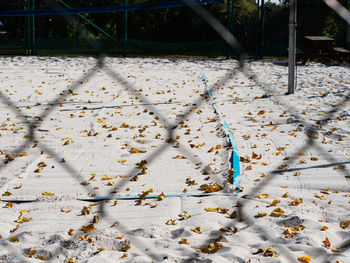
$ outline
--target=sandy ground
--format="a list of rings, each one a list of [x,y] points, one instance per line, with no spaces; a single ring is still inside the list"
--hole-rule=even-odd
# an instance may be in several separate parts
[[[350,239],[349,182],[343,171],[349,160],[349,104],[345,104],[325,122],[321,122],[328,112],[338,108],[349,87],[350,68],[346,65],[327,65],[312,63],[298,68],[298,89],[296,94],[287,96],[287,63],[280,61],[256,61],[248,63],[248,67],[258,75],[259,83],[236,70],[238,62],[215,59],[132,59],[106,58],[105,67],[94,70],[96,58],[78,58],[2,57],[0,61],[1,114],[0,119],[0,155],[2,162],[0,169],[0,262],[38,262],[42,261],[63,262],[349,262],[350,254],[342,242]],[[240,155],[241,191],[237,193],[232,185],[232,149],[222,124],[224,118],[235,136]],[[205,95],[209,86],[212,90],[220,112],[215,112],[210,97]],[[306,144],[308,138],[305,133],[311,123],[316,129],[310,141],[312,147]],[[108,196],[118,199],[98,202],[80,200]],[[158,196],[162,193],[167,196],[142,200],[142,194]],[[214,191],[212,196],[187,196],[201,194],[206,191]],[[207,76],[209,82],[204,82],[201,73]]]

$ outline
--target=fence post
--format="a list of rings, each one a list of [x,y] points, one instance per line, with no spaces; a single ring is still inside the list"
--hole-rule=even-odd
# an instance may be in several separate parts
[[[32,50],[31,51],[31,55],[36,55],[35,38],[35,15],[32,15],[31,18],[31,46]],[[35,9],[35,0],[32,0],[31,5],[31,10],[34,11]]]
[[[346,25],[346,48],[350,48],[350,26],[347,22]],[[347,0],[346,3],[346,7],[349,11],[350,7],[350,0]]]
[[[126,57],[127,55],[127,39],[128,35],[127,28],[127,10],[124,10],[124,37],[123,52],[123,56]],[[128,4],[128,1],[126,0],[124,0],[124,7],[126,8]]]
[[[295,76],[296,54],[296,28],[297,6],[297,0],[290,0],[289,3],[289,40],[288,61],[288,93],[286,94],[294,94],[295,90]]]

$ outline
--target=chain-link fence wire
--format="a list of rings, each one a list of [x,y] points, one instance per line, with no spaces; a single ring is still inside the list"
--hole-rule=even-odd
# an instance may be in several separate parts
[[[318,128],[318,125],[325,123],[337,114],[346,104],[350,97],[350,92],[343,97],[332,110],[328,112],[324,118],[316,124],[307,122],[295,111],[288,101],[282,99],[276,96],[271,83],[264,83],[259,76],[254,73],[247,65],[246,55],[243,48],[229,31],[212,15],[204,8],[200,6],[191,6],[194,12],[206,21],[213,29],[217,31],[226,42],[230,46],[234,49],[239,56],[239,66],[233,70],[233,72],[240,71],[253,80],[268,94],[275,103],[285,108],[292,116],[306,127],[305,132],[308,139],[303,143],[305,144],[287,160],[276,167],[289,167],[283,170],[279,168],[270,171],[270,177],[263,181],[251,193],[247,193],[245,199],[239,199],[241,205],[237,206],[237,210],[238,218],[247,218],[244,222],[247,226],[251,226],[256,229],[261,237],[268,240],[278,248],[284,258],[289,262],[295,261],[288,249],[282,245],[277,243],[275,238],[266,228],[262,228],[254,223],[255,222],[246,216],[245,208],[249,202],[252,195],[268,186],[278,172],[288,171],[290,167],[299,157],[298,153],[311,148],[315,149],[317,152],[332,163],[336,163],[336,161],[329,153],[324,151],[313,138],[314,135]],[[65,92],[56,98],[49,108],[32,120],[20,112],[15,104],[0,92],[0,100],[5,104],[18,116],[22,119],[23,123],[27,125],[29,135],[27,140],[13,151],[14,156],[18,154],[30,146],[29,144],[39,140],[39,148],[48,153],[59,162],[61,157],[46,145],[36,136],[36,131],[49,112],[54,111],[62,100],[69,96],[70,92]],[[96,50],[100,54],[97,65],[87,74],[73,84],[71,91],[77,90],[84,82],[93,77],[97,70],[103,70],[115,80],[124,83],[123,88],[131,93],[140,97],[146,102],[148,101],[143,95],[133,89],[131,85],[116,72],[103,64],[104,58],[103,49],[92,42],[91,44]],[[193,112],[194,106],[187,110],[179,120],[173,123],[169,123],[167,119],[151,104],[146,103],[145,107],[155,112],[159,117],[161,121],[167,128],[167,144],[164,144],[160,149],[156,150],[145,159],[150,163],[160,154],[173,144],[174,138],[174,131],[179,123],[189,117]],[[345,19],[350,23],[350,15],[337,1],[327,0],[326,3],[330,6]],[[127,234],[130,241],[137,247],[141,249],[153,260],[157,260],[157,258],[153,253],[146,250],[144,244],[131,234]],[[13,245],[6,241],[2,241],[1,245],[11,253],[15,255],[22,262],[26,262],[23,253],[19,253]],[[123,186],[127,184],[132,176],[134,176],[135,171],[131,171],[115,188],[107,198],[111,198],[115,197],[115,192]],[[101,218],[112,224],[115,220],[106,211],[104,202],[99,202],[99,207]],[[220,87],[225,86],[232,77],[232,72],[228,72],[212,89],[213,94]],[[66,162],[61,164],[80,184],[83,180],[77,176],[77,171]],[[349,170],[345,168],[337,170],[343,174],[346,178],[350,178],[350,174]],[[57,250],[52,252],[49,260],[53,261],[56,256],[61,253],[60,247]],[[178,149],[182,154],[188,154],[190,150],[181,145]],[[217,240],[222,237],[213,235],[205,243],[210,243]],[[350,245],[350,240],[345,240],[341,247],[346,250]],[[60,7],[53,1],[47,1],[54,10]],[[197,106],[204,104],[206,101],[201,98],[194,102]],[[193,253],[193,255],[186,256],[193,259],[199,257],[200,253]],[[68,23],[72,23],[71,16],[64,16]],[[126,227],[121,224],[118,228],[126,233]],[[88,191],[94,194],[98,197],[95,191],[86,186]],[[75,240],[79,237],[77,233],[69,240]],[[225,227],[229,228],[234,227],[235,223],[231,223]],[[78,26],[78,30],[82,33],[85,29],[82,27]],[[238,200],[237,196],[232,196],[232,201]],[[328,258],[324,258],[324,262],[330,262]],[[0,171],[7,165],[2,164]],[[193,159],[192,162],[197,162],[197,159]],[[202,95],[208,95],[208,93]]]

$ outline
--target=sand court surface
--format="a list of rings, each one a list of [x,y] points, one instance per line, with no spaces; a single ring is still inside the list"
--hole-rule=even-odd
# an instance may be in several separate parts
[[[349,138],[349,104],[342,102],[349,89],[350,68],[346,65],[326,65],[314,63],[298,68],[297,94],[287,96],[287,64],[282,61],[252,61],[247,63],[248,69],[256,73],[259,81],[239,71],[237,61],[216,59],[105,58],[103,65],[97,66],[98,62],[96,58],[30,57],[1,57],[0,62],[0,162],[0,262],[208,262],[346,262],[350,255],[344,242],[350,239],[349,212],[350,191],[348,173],[350,147]],[[238,149],[240,174],[233,172],[233,148],[228,136],[231,131]],[[311,124],[314,131],[309,138],[306,133]],[[240,179],[239,189],[231,183]]]

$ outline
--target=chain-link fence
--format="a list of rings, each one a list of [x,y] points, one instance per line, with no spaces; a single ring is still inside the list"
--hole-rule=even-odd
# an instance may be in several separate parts
[[[24,114],[19,103],[8,98],[3,90],[0,94],[1,101],[15,117],[20,120],[21,129],[12,129],[14,138],[25,128],[26,133],[23,137],[22,143],[9,153],[3,152],[4,159],[0,169],[3,176],[2,186],[10,180],[4,173],[24,155],[29,148],[37,148],[48,155],[63,169],[62,173],[81,184],[89,196],[81,201],[98,202],[98,212],[92,210],[92,206],[85,206],[82,211],[82,215],[94,215],[92,220],[79,219],[79,224],[84,224],[79,231],[70,233],[71,238],[66,240],[53,239],[42,245],[47,246],[59,243],[54,250],[37,258],[54,262],[62,261],[67,249],[74,250],[77,239],[94,244],[94,239],[88,233],[100,231],[99,239],[105,238],[114,231],[102,232],[111,226],[117,228],[118,233],[126,237],[122,242],[118,241],[119,237],[115,238],[118,242],[107,241],[111,250],[116,249],[126,254],[130,247],[137,248],[146,258],[133,258],[135,262],[148,260],[155,261],[173,260],[163,253],[158,253],[148,247],[142,234],[130,231],[126,225],[116,220],[122,211],[114,210],[110,213],[111,206],[119,200],[136,201],[139,205],[151,198],[165,199],[166,195],[151,196],[153,190],[149,189],[136,197],[120,196],[119,193],[133,181],[147,172],[147,168],[157,161],[169,148],[177,152],[173,159],[188,159],[188,164],[200,168],[199,163],[209,163],[199,159],[197,155],[192,154],[198,145],[194,144],[190,148],[180,141],[179,130],[187,127],[186,133],[190,133],[192,126],[185,123],[203,106],[216,100],[213,95],[230,82],[235,74],[243,73],[249,80],[259,86],[264,93],[260,98],[269,98],[277,105],[284,108],[292,119],[288,122],[297,122],[305,131],[305,140],[299,149],[292,153],[273,169],[268,171],[269,176],[248,192],[236,184],[237,188],[224,187],[225,181],[237,182],[239,175],[237,170],[229,170],[226,178],[222,178],[205,166],[202,173],[212,175],[213,182],[201,185],[202,192],[190,195],[184,191],[183,196],[209,198],[229,195],[229,202],[234,202],[237,209],[228,216],[232,220],[218,231],[209,231],[207,242],[196,245],[196,250],[182,250],[184,260],[191,262],[210,260],[212,254],[221,250],[229,235],[236,233],[238,228],[252,227],[256,234],[278,248],[279,253],[284,262],[296,262],[288,247],[266,227],[257,224],[247,210],[255,195],[271,185],[278,174],[293,171],[292,165],[300,158],[299,154],[311,149],[330,162],[330,167],[337,166],[336,171],[348,179],[350,175],[348,169],[333,156],[322,148],[320,143],[315,139],[321,126],[334,119],[347,104],[350,93],[342,94],[331,110],[325,113],[322,119],[312,122],[306,121],[300,113],[295,110],[290,102],[276,95],[273,85],[256,74],[248,67],[244,48],[235,38],[214,16],[201,6],[190,6],[195,13],[210,25],[240,57],[239,62],[205,92],[194,101],[186,101],[186,105],[180,114],[174,114],[177,118],[172,122],[160,105],[149,100],[146,93],[131,82],[133,75],[123,76],[114,68],[110,67],[103,48],[86,39],[99,55],[95,66],[73,80],[68,89],[64,89],[43,108],[32,116]],[[57,110],[65,105],[90,79],[97,78],[102,71],[123,88],[120,94],[127,92],[129,96],[139,99],[142,104],[130,106],[142,107],[143,111],[157,117],[151,122],[162,127],[163,142],[139,162],[134,169],[125,172],[116,183],[111,183],[109,191],[103,195],[91,183],[96,175],[92,175],[89,181],[77,170],[71,160],[62,156],[61,152],[48,144],[40,133],[46,131],[41,126],[47,121],[55,121],[47,117],[54,113],[59,114]],[[8,262],[31,262],[38,251],[28,248],[20,251],[15,247],[19,237],[13,236],[0,242],[3,250],[14,256],[5,258]],[[141,146],[144,130],[149,127],[140,127],[138,136],[131,137],[122,145],[131,153],[145,153],[144,149],[132,147],[132,142],[140,140]],[[347,238],[334,252],[323,254],[324,262],[332,262],[334,253],[343,253],[350,245]],[[86,36],[85,28],[75,23],[71,16],[67,15],[62,17],[81,34]],[[262,251],[258,250],[255,254],[262,254],[274,261],[278,254],[272,247]],[[217,130],[228,133],[232,131],[222,128],[219,117],[208,116],[208,122],[214,122]],[[47,202],[46,197],[54,195],[50,191],[44,193],[42,199],[26,200],[34,206],[39,202]],[[189,243],[183,230],[170,233],[175,237],[184,236],[180,242],[185,245]],[[96,120],[111,133],[116,127],[105,122],[107,118]],[[31,220],[25,216],[26,210],[21,210],[20,218],[16,219],[18,223],[24,223]],[[93,126],[90,131],[83,131],[87,137],[93,137],[99,134]],[[46,1],[54,11],[61,8],[55,1]],[[83,109],[97,111],[99,107],[92,107],[89,99]],[[339,2],[329,0],[334,9],[340,10]],[[123,122],[118,128],[136,129],[121,120]],[[63,142],[65,146],[73,143],[72,138],[66,137]],[[215,212],[226,214],[226,209],[210,208]],[[46,167],[45,163],[39,162],[37,173]],[[100,221],[105,223],[99,231],[94,225]],[[123,106],[105,105],[103,106],[122,110]],[[22,201],[7,199],[7,206],[12,206],[14,202]],[[180,217],[184,221],[190,216],[184,211]],[[190,177],[186,182],[188,186],[196,184]],[[350,17],[348,12],[341,8],[342,16]],[[66,262],[77,262],[75,258],[66,258]],[[11,193],[3,193],[3,200],[9,197]],[[208,149],[208,152],[214,152],[222,147]],[[225,145],[226,151],[236,145]],[[63,112],[70,112],[72,108],[63,108]],[[104,248],[96,248],[96,253],[102,252]],[[168,220],[169,225],[175,224],[175,220]],[[247,162],[247,158],[241,158],[241,162]],[[305,257],[302,262],[311,262]],[[103,180],[110,180],[106,174]],[[330,247],[326,241],[323,246]],[[298,230],[292,229],[291,235]],[[64,197],[55,201],[64,201]],[[172,209],[171,205],[163,209]],[[241,263],[241,259],[233,259]],[[101,139],[100,144],[106,144]],[[121,158],[120,163],[126,162]],[[238,102],[244,100],[236,98]],[[175,193],[174,197],[181,197]],[[200,228],[193,231],[200,232]],[[86,93],[92,92],[86,89]],[[239,256],[239,250],[235,253]]]

